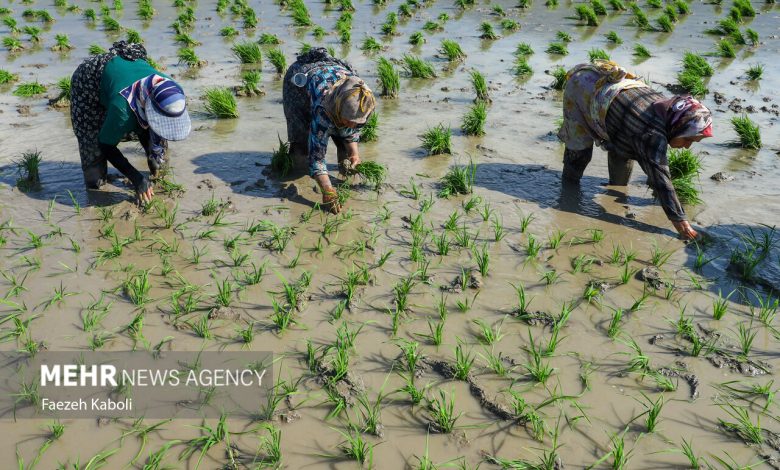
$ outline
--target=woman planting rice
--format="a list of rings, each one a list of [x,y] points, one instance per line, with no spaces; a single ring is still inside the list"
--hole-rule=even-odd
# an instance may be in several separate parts
[[[72,77],[71,104],[71,115],[74,132],[77,138],[85,184],[88,189],[97,189],[106,182],[108,161],[131,181],[140,201],[144,203],[149,202],[154,194],[149,179],[133,167],[117,147],[120,141],[132,134],[138,138],[146,153],[150,174],[155,176],[164,162],[168,140],[183,140],[190,133],[191,123],[186,108],[184,92],[178,84],[149,65],[145,48],[139,44],[131,44],[121,41],[114,44],[108,53],[94,55],[87,59],[77,68]]]
[[[595,64],[578,65],[567,73],[567,82],[564,93],[564,121],[559,136],[565,145],[563,176],[564,181],[579,182],[592,156],[594,142],[608,151],[609,184],[614,185],[626,185],[630,178],[634,160],[638,161],[666,214],[680,235],[686,239],[695,239],[697,234],[688,221],[673,187],[667,159],[667,148],[689,148],[692,143],[712,136],[712,113],[697,100],[689,96],[666,97],[650,88],[613,62],[596,60]]]
[[[372,92],[358,76],[350,64],[332,57],[322,48],[315,48],[299,56],[286,72],[283,87],[283,105],[286,118],[291,157],[297,170],[308,167],[311,176],[317,181],[322,192],[323,205],[336,214],[339,210],[338,196],[330,180],[325,161],[328,139],[332,138],[336,146],[340,171],[346,172],[360,163],[358,144],[361,129],[366,123],[375,107],[375,100]]]

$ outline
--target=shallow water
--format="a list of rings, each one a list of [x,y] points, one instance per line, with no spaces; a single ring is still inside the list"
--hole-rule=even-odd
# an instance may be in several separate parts
[[[669,300],[658,290],[643,309],[625,315],[622,332],[636,340],[655,368],[685,365],[701,382],[696,400],[682,378],[676,390],[667,392],[658,432],[645,435],[642,392],[656,400],[660,395],[653,378],[625,373],[628,346],[605,335],[613,307],[628,309],[642,293],[643,283],[636,279],[606,291],[598,303],[579,302],[561,333],[566,337],[549,361],[557,371],[544,386],[527,382],[520,366],[509,375],[528,402],[536,406],[554,395],[576,396],[579,409],[566,399],[539,409],[548,431],[540,444],[525,428],[497,418],[471,395],[467,385],[426,370],[416,381],[456,395],[457,429],[452,435],[429,434],[425,407],[413,407],[398,393],[383,408],[384,438],[371,437],[376,468],[414,467],[427,450],[436,464],[463,456],[471,469],[486,455],[534,460],[553,445],[553,430],[558,426],[557,451],[564,465],[577,469],[594,463],[609,450],[611,435],[625,431],[626,448],[633,450],[628,468],[683,468],[685,457],[670,450],[686,439],[712,464],[726,452],[743,466],[778,453],[769,444],[752,448],[719,427],[723,395],[713,385],[732,380],[766,385],[774,374],[752,378],[689,354],[690,343],[674,336],[673,323],[683,307],[694,323],[724,335],[718,345],[733,356],[737,324],[750,325],[757,333],[751,358],[776,366],[776,339],[735,293],[724,320],[712,321],[712,300],[740,285],[726,269],[737,232],[779,222],[778,116],[759,111],[749,116],[761,126],[764,149],[748,152],[733,147],[728,102],[737,97],[758,108],[777,104],[780,23],[777,10],[756,2],[760,14],[747,24],[762,36],[760,48],[741,47],[736,60],[709,59],[717,71],[707,86],[728,98],[718,106],[710,95],[703,101],[715,111],[715,136],[694,148],[706,155],[701,181],[703,205],[689,210],[692,220],[715,240],[705,254],[714,260],[690,281],[696,250],[679,243],[637,170],[628,188],[606,188],[606,156],[598,149],[578,192],[561,191],[560,177],[562,147],[551,133],[560,114],[560,98],[544,71],[558,65],[568,67],[587,60],[587,51],[598,46],[660,88],[674,81],[684,50],[713,51],[715,38],[702,32],[729,9],[696,2],[672,34],[634,32],[629,13],[610,14],[597,29],[576,25],[571,1],[549,10],[539,1],[526,11],[498,1],[523,27],[517,33],[503,33],[487,2],[463,12],[445,1],[419,9],[413,19],[403,21],[382,55],[397,58],[410,51],[434,62],[441,74],[434,80],[403,79],[398,100],[379,100],[380,139],[361,146],[361,156],[389,167],[390,183],[380,194],[356,188],[348,205],[354,218],[328,240],[322,256],[307,250],[319,240],[326,216],[315,215],[308,224],[298,220],[318,198],[308,177],[282,182],[261,173],[284,130],[280,78],[263,62],[263,98],[239,98],[240,119],[215,121],[196,113],[190,139],[170,145],[175,178],[187,190],[180,199],[162,198],[170,208],[178,203],[177,231],[161,228],[159,217],[133,209],[121,181],[89,199],[84,191],[67,110],[50,110],[43,98],[18,99],[7,85],[0,89],[3,219],[41,236],[60,226],[65,236],[51,235],[40,249],[29,248],[28,232],[5,230],[3,270],[25,280],[27,289],[12,301],[26,304],[33,337],[51,349],[86,349],[92,334],[82,331],[79,314],[103,290],[115,303],[102,328],[117,335],[104,349],[131,349],[132,341],[121,331],[137,311],[118,288],[127,277],[126,267],[151,270],[154,285],[142,332],[152,345],[171,335],[174,350],[241,349],[232,339],[244,321],[260,322],[252,349],[285,354],[283,378],[306,375],[306,341],[330,345],[340,322],[327,322],[339,299],[340,279],[353,262],[375,262],[387,249],[395,252],[343,319],[363,324],[351,365],[372,396],[404,385],[393,366],[399,355],[386,310],[392,307],[392,285],[418,268],[410,259],[410,232],[402,217],[417,215],[419,203],[397,193],[413,177],[428,196],[452,162],[477,164],[476,194],[501,217],[509,235],[502,242],[492,243],[492,228],[474,211],[460,219],[490,247],[491,267],[482,289],[448,294],[444,344],[437,348],[420,337],[438,317],[435,308],[442,286],[476,265],[469,251],[454,247],[447,257],[438,257],[430,239],[425,246],[433,279],[412,289],[411,310],[399,326],[398,337],[420,342],[425,356],[452,361],[459,340],[477,357],[475,375],[488,392],[504,402],[512,380],[495,375],[485,367],[474,318],[501,325],[504,336],[493,348],[523,365],[530,335],[548,340],[551,328],[533,327],[508,316],[517,304],[512,284],[523,283],[534,300],[531,308],[557,315],[563,303],[580,299],[589,279],[619,279],[622,267],[604,263],[587,273],[572,273],[572,259],[584,254],[607,260],[614,245],[632,246],[638,256],[629,268],[640,269],[649,263],[652,244],[674,252],[662,272],[679,287]],[[188,282],[202,287],[203,301],[195,317],[207,312],[218,280],[238,275],[222,242],[261,218],[299,230],[281,256],[258,245],[265,235],[246,237],[240,247],[257,265],[267,260],[270,268],[260,285],[248,286],[233,305],[242,320],[213,320],[216,340],[205,341],[173,325],[169,297],[178,286],[173,277],[160,275],[164,257]],[[147,25],[135,18],[136,2],[128,2],[118,21],[141,32],[151,54],[196,98],[206,86],[239,84],[241,69],[218,30],[228,24],[240,27],[240,18],[214,14],[215,1],[197,4],[196,51],[209,64],[193,74],[177,64],[171,24],[178,13],[171,6],[156,2],[157,16]],[[329,411],[322,386],[309,377],[293,401],[302,418],[292,423],[281,423],[284,464],[289,468],[347,467],[353,464],[321,456],[338,452],[347,417],[324,420]],[[50,85],[72,72],[93,42],[106,46],[119,37],[86,26],[80,15],[58,12],[40,48],[15,55],[3,53],[3,68]],[[141,448],[139,438],[119,439],[130,421],[65,420],[65,435],[44,453],[38,468],[55,468],[58,462],[84,462],[100,450],[121,448],[106,468],[123,468]],[[281,287],[275,271],[292,280],[304,270],[314,273],[309,300],[296,328],[279,336],[267,330],[271,294]],[[351,47],[342,46],[334,34],[322,40],[354,64],[370,84],[376,80],[374,61],[358,49],[367,32],[378,38],[386,13],[397,10],[398,1],[380,7],[357,1]],[[0,428],[16,437],[0,442],[2,469],[14,465],[16,447],[29,464],[45,440],[45,421],[13,420],[7,415]],[[467,72],[475,67],[488,77],[492,99],[484,138],[459,136],[459,121],[473,99]],[[310,31],[293,28],[274,2],[252,2],[260,21],[251,38],[268,31],[280,35],[289,63],[302,42],[316,43]],[[116,234],[130,237],[136,222],[146,239],[127,246],[120,258],[91,269],[98,250],[109,247],[96,205],[113,204]],[[42,190],[27,194],[15,189],[14,158],[33,148],[43,151]],[[537,262],[528,261],[519,219],[532,212],[536,217],[528,229],[543,243],[554,230],[568,230],[561,248],[543,250]],[[453,126],[453,156],[425,156],[417,136],[439,122]],[[196,238],[213,219],[196,215],[210,196],[232,202],[226,218],[233,225],[218,227],[214,240]],[[177,420],[149,438],[140,460],[170,440],[197,437],[196,422]],[[462,197],[436,200],[424,219],[439,235],[450,212],[463,212]],[[529,42],[536,52],[528,61],[536,73],[521,82],[511,75],[512,53],[519,42]],[[469,57],[451,70],[435,53],[442,38],[457,39]],[[427,34],[424,46],[409,47],[407,37],[444,11],[452,17],[441,33]],[[350,257],[333,256],[374,225],[379,236],[373,250]],[[330,32],[340,12],[318,3],[308,3],[315,22]],[[575,37],[565,58],[542,52],[560,29]],[[76,49],[65,56],[49,51],[55,33],[67,32]],[[743,71],[754,62],[767,65],[759,87],[746,85]],[[210,450],[201,468],[220,468],[227,463],[224,444]],[[569,246],[568,241],[596,227],[606,235],[600,243]],[[253,455],[262,432],[232,436],[237,447]],[[503,37],[495,41],[481,41],[476,28],[489,19]],[[768,284],[779,282],[776,248],[761,275]],[[631,54],[635,40],[647,45],[654,57],[637,64]],[[47,309],[44,305],[60,285],[75,295]],[[195,468],[195,460],[178,462],[179,445],[165,461],[174,468]],[[161,256],[159,238],[179,242],[179,252]],[[774,405],[761,418],[762,427],[777,432]],[[602,36],[615,29],[626,43],[613,49]],[[253,427],[246,418],[229,419],[231,433]],[[736,180],[719,184],[708,177],[719,170],[733,174]],[[551,287],[539,278],[552,268],[562,275]],[[279,189],[293,183],[300,197],[281,199]],[[137,145],[125,145],[134,163],[144,166]],[[208,250],[198,265],[190,262],[193,246]],[[376,220],[383,205],[393,212],[387,223]],[[763,399],[756,399],[749,416],[762,414]],[[469,299],[475,303],[465,314],[455,304]],[[580,379],[591,363],[590,390]],[[21,26],[23,4],[11,4]],[[17,114],[18,105],[30,105],[30,117]],[[79,215],[66,190],[84,207]],[[299,266],[287,268],[301,247]],[[9,340],[1,346],[12,351],[20,346]],[[192,110],[204,109],[198,98],[191,101]],[[76,254],[68,238],[83,248]],[[29,7],[54,9],[39,2]],[[41,269],[29,268],[39,258]],[[349,419],[360,420],[354,408]]]

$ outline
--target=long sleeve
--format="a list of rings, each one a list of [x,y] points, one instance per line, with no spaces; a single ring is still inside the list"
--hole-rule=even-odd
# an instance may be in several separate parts
[[[144,179],[143,175],[131,164],[116,146],[108,145],[101,143],[100,148],[103,154],[110,163],[118,170],[130,180],[136,189],[142,186]]]
[[[687,220],[685,212],[677,197],[671,178],[667,156],[668,143],[665,137],[655,133],[645,134],[636,144],[638,161],[648,178],[648,183],[653,189],[666,215],[671,221],[676,222]]]

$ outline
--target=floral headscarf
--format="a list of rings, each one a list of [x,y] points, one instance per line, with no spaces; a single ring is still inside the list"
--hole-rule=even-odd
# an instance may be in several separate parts
[[[693,97],[687,96],[676,96],[670,99],[657,102],[653,104],[654,110],[667,122],[667,132],[669,139],[685,137],[694,137],[699,136],[710,137],[713,135],[712,128],[712,115],[709,109]]]

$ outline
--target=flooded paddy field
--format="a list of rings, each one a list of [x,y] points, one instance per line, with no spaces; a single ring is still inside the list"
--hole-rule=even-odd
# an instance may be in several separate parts
[[[0,230],[3,351],[199,351],[271,351],[278,399],[257,404],[257,415],[204,420],[122,419],[13,419],[13,410],[2,410],[0,468],[477,468],[780,468],[780,411],[775,394],[779,334],[775,327],[780,285],[780,216],[780,97],[780,13],[774,3],[752,2],[756,16],[741,15],[740,34],[757,31],[758,43],[734,44],[735,58],[722,57],[721,35],[706,33],[731,13],[732,3],[683,2],[671,32],[658,31],[665,6],[642,0],[636,6],[649,17],[650,28],[638,28],[632,7],[608,4],[596,27],[578,19],[575,2],[483,2],[305,2],[312,25],[295,26],[300,3],[151,1],[155,14],[143,21],[139,3],[6,1],[0,33],[6,39],[0,67],[19,79],[0,86]],[[687,245],[678,239],[638,169],[627,187],[608,187],[606,153],[597,150],[578,190],[561,188],[562,146],[555,135],[561,118],[561,92],[552,87],[554,69],[586,62],[596,48],[671,96],[686,52],[702,54],[714,70],[702,100],[713,111],[715,136],[693,146],[704,166],[697,181],[703,203],[685,209],[706,243]],[[94,44],[107,49],[131,30],[139,33],[151,57],[185,88],[194,122],[190,138],[170,145],[171,172],[158,182],[156,202],[145,211],[134,205],[128,185],[118,175],[103,191],[86,193],[67,106],[50,106],[61,78],[70,76]],[[313,205],[322,198],[310,177],[281,177],[270,171],[271,155],[285,137],[281,77],[267,57],[277,47],[290,64],[305,45],[330,47],[378,91],[377,59],[386,57],[402,72],[397,98],[379,98],[377,140],[360,145],[362,159],[386,165],[389,179],[377,190],[352,177],[344,213],[330,216]],[[205,112],[204,91],[213,86],[239,87],[246,70],[261,70],[260,95],[237,98],[239,118],[214,120]],[[490,97],[484,136],[466,136],[460,122],[475,100],[471,71],[485,76]],[[242,65],[230,49],[235,42],[258,41],[264,34],[277,36],[282,44],[262,47],[262,63]],[[474,171],[471,193],[442,198],[440,179],[454,167]],[[452,128],[451,154],[427,155],[419,136],[438,125]],[[741,149],[730,119],[746,115],[760,127],[762,147]],[[40,151],[40,184],[25,188],[16,164],[23,153]],[[180,63],[181,38],[171,24],[194,15],[186,29],[200,67]],[[431,62],[435,78],[409,78],[401,65],[407,53]],[[37,406],[35,394],[12,382],[2,389],[21,407]],[[451,62],[439,51],[445,38],[458,42],[466,58]],[[28,98],[13,95],[19,84],[38,82],[49,90]],[[516,75],[518,44],[529,44],[528,74]],[[139,169],[145,167],[143,152],[135,142],[120,147]],[[544,52],[569,35],[566,56]],[[338,24],[353,7],[349,39]],[[748,79],[748,67],[764,65],[761,80]],[[73,49],[52,51],[63,33]],[[375,38],[377,51],[361,50],[367,37]],[[483,23],[490,24],[498,38],[485,40]],[[650,58],[635,56],[636,43],[649,50]],[[23,12],[47,10],[53,20]],[[227,26],[239,32],[235,37],[221,36]],[[335,150],[328,155],[335,176]],[[606,39],[613,31],[623,44]]]

